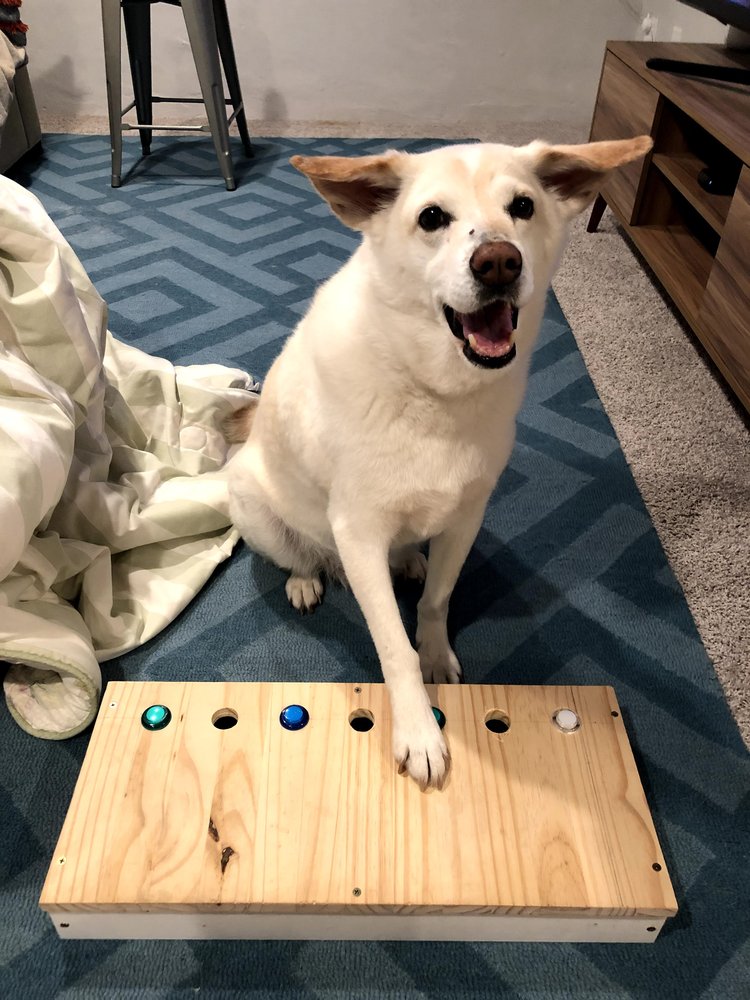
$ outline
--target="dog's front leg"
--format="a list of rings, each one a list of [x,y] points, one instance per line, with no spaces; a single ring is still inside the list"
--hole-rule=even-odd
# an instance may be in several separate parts
[[[359,520],[355,522],[346,516],[331,519],[334,537],[348,582],[362,610],[374,642],[390,697],[393,735],[393,751],[401,771],[406,770],[424,789],[428,786],[442,787],[449,767],[449,754],[441,732],[434,717],[429,699],[422,680],[418,655],[409,642],[394,594],[388,558],[391,536],[382,523]]]
[[[469,507],[464,506],[456,523],[431,540],[424,591],[418,606],[417,645],[423,678],[426,683],[458,683],[461,678],[461,666],[449,643],[447,628],[447,618],[449,601],[460,572],[482,523],[487,500],[484,496]]]

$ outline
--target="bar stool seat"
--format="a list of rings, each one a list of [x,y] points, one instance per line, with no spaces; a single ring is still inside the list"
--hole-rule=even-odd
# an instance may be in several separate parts
[[[246,156],[253,156],[241,93],[225,0],[101,0],[109,124],[112,156],[112,187],[120,187],[122,163],[122,134],[124,130],[139,129],[143,156],[149,155],[153,131],[210,131],[221,171],[227,190],[234,190],[236,185],[229,141],[229,127],[235,118]],[[181,7],[203,98],[159,97],[152,94],[151,45],[151,4],[163,2]],[[153,103],[204,103],[209,124],[203,126],[153,125]],[[135,99],[126,108],[122,108],[121,71],[121,27],[124,22]],[[135,106],[138,122],[134,125],[122,122],[122,117]],[[230,97],[225,97],[221,72],[222,63]],[[234,110],[227,120],[226,106],[231,104]]]

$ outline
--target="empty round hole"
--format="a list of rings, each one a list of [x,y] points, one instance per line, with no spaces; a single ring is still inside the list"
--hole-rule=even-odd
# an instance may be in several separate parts
[[[60,927],[63,928],[69,928],[70,925],[69,922],[61,922]]]
[[[654,926],[650,926],[646,928],[647,930],[647,932],[654,932],[656,931],[656,927]]]
[[[216,729],[226,730],[234,727],[238,721],[238,715],[236,711],[230,708],[222,708],[214,713],[212,717],[212,723]]]
[[[502,734],[507,732],[510,727],[510,721],[507,714],[497,709],[492,709],[485,717],[485,725],[488,730],[497,734]]]
[[[374,724],[374,718],[371,712],[365,709],[358,709],[349,715],[349,724],[356,732],[367,732],[373,728]]]
[[[656,862],[652,864],[652,867],[654,871],[658,872],[662,870],[662,866],[657,862]]]
[[[611,713],[611,716],[617,718],[615,717],[619,717],[619,712],[613,710]]]

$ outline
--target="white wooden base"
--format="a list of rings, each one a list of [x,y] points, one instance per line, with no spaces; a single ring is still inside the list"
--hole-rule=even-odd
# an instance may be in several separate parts
[[[605,918],[501,915],[359,915],[231,913],[127,913],[51,913],[60,938],[77,939],[129,939],[344,940],[477,941],[599,942],[614,943],[653,943],[665,921],[661,917],[649,922],[643,918]]]

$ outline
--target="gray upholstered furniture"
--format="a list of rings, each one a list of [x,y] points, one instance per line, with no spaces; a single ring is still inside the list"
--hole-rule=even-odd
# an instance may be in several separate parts
[[[13,83],[13,98],[8,110],[7,119],[0,133],[0,172],[5,173],[27,153],[41,143],[41,130],[36,106],[26,64],[16,71]]]

